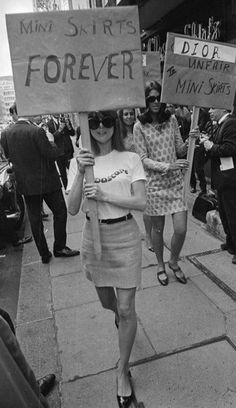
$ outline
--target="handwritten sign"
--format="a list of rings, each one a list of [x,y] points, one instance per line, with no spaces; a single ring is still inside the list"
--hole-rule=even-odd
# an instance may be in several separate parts
[[[167,40],[167,50],[165,58],[161,101],[176,104],[232,109],[236,86],[236,46],[232,44],[227,44],[203,40],[177,34],[168,33]]]
[[[161,72],[160,57],[160,53],[158,52],[148,51],[150,52],[142,52],[142,61],[143,69],[144,81],[145,85],[148,82],[153,81],[153,80],[158,82],[161,83]]]
[[[26,115],[80,111],[80,112],[120,108],[125,107],[145,106],[140,39],[138,8],[134,7],[122,7],[40,13],[14,14],[6,16],[7,27],[11,56],[16,96],[19,114]]]

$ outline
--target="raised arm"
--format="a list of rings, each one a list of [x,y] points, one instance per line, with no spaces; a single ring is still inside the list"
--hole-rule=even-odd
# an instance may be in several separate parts
[[[71,215],[75,215],[78,213],[80,209],[83,196],[83,189],[84,181],[85,167],[88,165],[93,166],[94,164],[94,159],[93,154],[86,149],[80,149],[80,150],[76,158],[77,168],[74,180],[68,196],[68,211]]]

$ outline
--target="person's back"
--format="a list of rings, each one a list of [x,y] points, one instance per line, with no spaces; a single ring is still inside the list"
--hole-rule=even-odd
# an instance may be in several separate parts
[[[35,126],[26,120],[18,120],[13,126],[2,132],[2,142],[4,150],[7,156],[13,164],[13,168],[15,172],[18,191],[22,194],[30,195],[44,193],[57,190],[61,186],[58,174],[55,165],[54,160],[60,153],[57,148],[53,148],[51,144],[48,140],[44,130]]]

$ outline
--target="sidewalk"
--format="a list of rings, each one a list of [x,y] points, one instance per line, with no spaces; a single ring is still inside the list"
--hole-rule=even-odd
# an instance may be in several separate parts
[[[208,232],[205,225],[194,219],[189,210],[188,233],[182,253],[180,264],[188,279],[187,285],[182,285],[176,281],[171,271],[167,268],[170,282],[167,287],[161,286],[156,278],[156,259],[154,254],[148,251],[143,240],[143,286],[137,293],[138,330],[131,358],[131,370],[137,401],[143,401],[145,408],[226,408],[236,406],[236,367],[235,363],[236,337],[236,267],[231,262],[232,256],[220,250],[220,241]],[[81,270],[79,257],[66,259],[54,258],[49,265],[42,265],[33,242],[24,247],[17,320],[17,336],[28,360],[38,377],[56,371],[58,382],[57,386],[48,398],[51,408],[116,408],[115,368],[118,357],[117,333],[112,313],[102,309],[93,286],[84,276]],[[79,249],[84,215],[74,217],[68,216],[68,246]],[[172,232],[171,219],[167,217],[165,231],[165,261],[168,261],[171,236]],[[50,214],[50,220],[45,222],[45,227],[48,241],[52,249],[52,222]],[[142,233],[144,229],[141,213],[136,216]]]

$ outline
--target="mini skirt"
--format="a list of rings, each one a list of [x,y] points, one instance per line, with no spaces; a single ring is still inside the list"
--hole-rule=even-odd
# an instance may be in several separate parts
[[[100,260],[96,259],[94,254],[91,227],[91,222],[87,219],[83,228],[82,238],[81,257],[82,267],[88,279],[93,282],[95,286],[100,287],[133,288],[141,286],[141,271],[142,253],[141,236],[139,228],[134,218],[113,224],[99,224],[101,245],[102,252]]]

